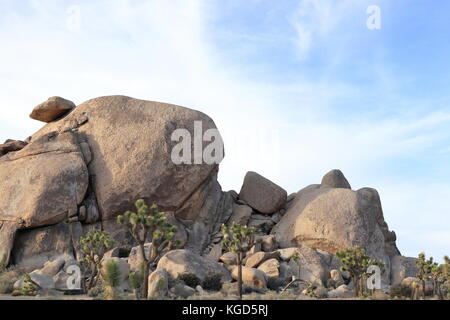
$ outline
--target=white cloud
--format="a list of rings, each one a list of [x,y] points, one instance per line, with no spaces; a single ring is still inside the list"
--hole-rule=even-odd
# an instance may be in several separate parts
[[[138,98],[175,103],[203,111],[214,119],[225,141],[225,159],[221,166],[220,181],[224,188],[239,190],[246,171],[257,171],[292,192],[312,183],[318,183],[325,172],[334,168],[341,168],[355,188],[367,185],[377,187],[382,197],[386,220],[399,235],[400,249],[407,248],[406,253],[413,252],[417,243],[413,237],[424,229],[407,215],[428,210],[441,221],[428,223],[427,245],[448,240],[449,220],[444,214],[450,208],[436,205],[444,200],[447,189],[413,180],[405,184],[388,178],[382,163],[394,161],[397,157],[426,151],[449,136],[443,128],[450,123],[450,113],[440,112],[404,115],[400,113],[396,118],[379,118],[377,122],[352,118],[332,120],[328,112],[335,107],[335,101],[343,97],[357,97],[367,94],[354,84],[322,78],[313,80],[306,75],[288,84],[258,82],[229,61],[225,63],[217,49],[209,40],[210,3],[203,1],[162,1],[99,1],[80,4],[81,21],[80,30],[71,31],[66,27],[67,7],[55,1],[46,2],[34,1],[35,9],[27,16],[17,11],[0,19],[0,36],[2,40],[0,84],[0,141],[9,138],[25,138],[42,125],[27,118],[32,107],[52,95],[60,95],[79,103],[97,96],[112,94],[124,94]],[[309,57],[318,40],[327,37],[343,20],[354,1],[300,1],[299,13],[290,21],[300,34],[298,49],[303,58]],[[381,65],[373,65],[380,90],[389,94],[396,89],[391,74]],[[346,53],[340,49],[339,54],[329,48],[331,65],[337,65]],[[392,95],[392,101],[415,104]],[[432,249],[440,254],[444,247],[438,243]],[[422,196],[421,209],[415,201]],[[441,228],[434,233],[436,224]]]

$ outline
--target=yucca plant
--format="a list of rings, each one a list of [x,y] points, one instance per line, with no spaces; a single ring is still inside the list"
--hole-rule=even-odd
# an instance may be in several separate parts
[[[102,265],[102,261],[104,254],[114,246],[114,241],[111,237],[109,233],[96,229],[92,229],[94,230],[89,231],[86,236],[80,238],[80,243],[83,256],[79,263],[89,272],[88,280],[85,288],[87,292],[96,285]]]
[[[222,246],[226,251],[231,252],[236,254],[237,258],[238,274],[238,278],[239,298],[242,299],[242,266],[244,257],[247,252],[255,245],[256,241],[256,229],[252,227],[248,227],[244,225],[238,224],[234,222],[231,226],[228,227],[224,224],[222,224],[221,229],[223,236]]]
[[[143,267],[141,293],[142,298],[147,299],[148,295],[148,278],[151,265],[156,263],[163,254],[179,246],[179,242],[174,240],[175,235],[177,232],[177,228],[167,220],[164,212],[160,212],[157,205],[153,204],[150,208],[146,205],[144,200],[140,199],[135,202],[136,212],[128,211],[117,217],[117,223],[124,226],[130,233],[139,247],[138,253],[143,263]],[[150,252],[148,256],[145,253],[145,244],[147,241],[151,242]]]
[[[104,295],[107,300],[118,300],[120,297],[118,288],[121,283],[121,274],[119,265],[115,260],[110,260],[106,263],[103,278],[104,283],[105,287],[105,291]]]

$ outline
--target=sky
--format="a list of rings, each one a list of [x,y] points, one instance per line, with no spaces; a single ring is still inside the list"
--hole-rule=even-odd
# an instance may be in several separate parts
[[[256,171],[292,193],[310,184],[320,183],[322,176],[331,169],[341,169],[354,189],[373,187],[380,193],[385,218],[390,228],[396,231],[398,246],[403,255],[414,256],[423,251],[441,261],[443,256],[450,253],[450,121],[450,36],[450,2],[442,0],[385,0],[221,0],[110,0],[70,1],[44,0],[0,0],[0,142],[9,138],[24,139],[39,129],[43,124],[27,118],[33,107],[51,96],[62,96],[78,104],[98,96],[122,94],[136,98],[177,104],[206,112],[215,122],[225,142],[225,158],[220,167],[219,180],[224,190],[240,190],[246,171]]]

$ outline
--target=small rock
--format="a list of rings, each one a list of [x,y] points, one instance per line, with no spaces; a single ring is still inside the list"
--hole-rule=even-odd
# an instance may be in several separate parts
[[[235,253],[229,252],[222,255],[219,260],[224,263],[228,265],[237,265],[237,256]]]
[[[249,286],[259,288],[266,288],[267,281],[267,277],[266,274],[262,271],[254,268],[242,267],[242,277],[243,283]],[[237,280],[238,278],[238,266],[234,266],[231,274],[233,278],[233,279]]]
[[[258,252],[250,256],[246,259],[245,266],[251,268],[255,268],[257,267],[265,261],[271,259],[276,259],[279,257],[279,253],[276,251],[274,252]]]
[[[188,286],[181,284],[176,284],[173,288],[173,293],[177,296],[186,299],[191,296],[195,294],[196,290]]]
[[[268,252],[272,252],[277,249],[278,249],[278,244],[274,235],[267,235],[261,237],[261,246],[263,251]]]
[[[277,278],[280,276],[279,269],[279,265],[280,265],[277,259],[269,259],[261,264],[258,268],[258,270],[260,270],[264,272],[269,278]]]
[[[350,298],[354,297],[354,293],[353,291],[349,289],[347,285],[342,285],[337,288],[328,292],[328,297],[331,298]]]

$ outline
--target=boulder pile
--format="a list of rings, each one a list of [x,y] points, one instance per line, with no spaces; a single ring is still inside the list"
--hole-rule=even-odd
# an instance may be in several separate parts
[[[271,286],[277,281],[282,284],[295,278],[326,286],[330,279],[339,284],[329,296],[336,297],[349,295],[349,276],[339,271],[340,261],[335,255],[337,251],[355,246],[362,246],[370,256],[383,262],[388,269],[383,276],[383,285],[397,284],[416,273],[411,258],[402,257],[396,246],[396,234],[390,230],[384,218],[379,194],[375,189],[367,188],[353,190],[341,170],[332,170],[324,176],[321,183],[308,186],[289,196],[285,190],[256,172],[247,172],[240,192],[223,191],[217,179],[219,164],[174,164],[170,154],[177,141],[172,140],[173,130],[182,129],[195,136],[195,122],[201,121],[203,130],[216,129],[214,122],[207,115],[191,109],[163,103],[139,100],[123,96],[108,96],[90,100],[77,106],[71,101],[55,96],[34,108],[30,118],[45,122],[45,126],[24,141],[8,140],[0,146],[0,231],[0,260],[13,265],[35,269],[31,276],[44,289],[64,290],[65,269],[81,258],[79,239],[93,228],[109,231],[120,248],[127,248],[130,256],[122,257],[112,253],[108,258],[121,260],[121,268],[129,273],[140,265],[136,255],[137,248],[131,236],[116,224],[116,217],[131,209],[138,198],[156,204],[178,228],[177,239],[181,241],[183,248],[166,253],[150,276],[149,290],[155,290],[155,283],[167,279],[166,291],[189,292],[203,292],[201,288],[186,288],[179,284],[169,287],[169,279],[175,279],[188,271],[202,280],[208,272],[221,273],[224,284],[237,277],[236,257],[222,249],[220,225],[234,223],[256,227],[260,230],[259,242],[246,254],[243,272],[244,284],[259,288]],[[206,147],[209,142],[200,140],[201,147]],[[200,142],[192,138],[192,148]]]

